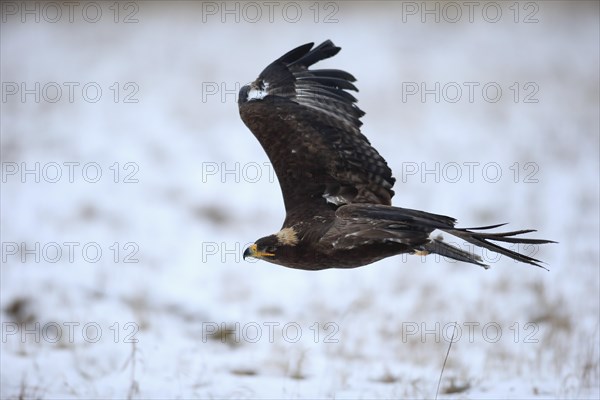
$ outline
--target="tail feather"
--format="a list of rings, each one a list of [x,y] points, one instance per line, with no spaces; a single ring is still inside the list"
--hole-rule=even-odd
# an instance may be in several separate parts
[[[474,245],[487,249],[506,256],[517,261],[530,264],[547,270],[547,268],[541,265],[541,261],[532,257],[516,252],[500,246],[489,241],[496,241],[508,243],[529,244],[539,244],[556,243],[556,242],[548,240],[513,237],[519,235],[536,231],[534,230],[524,230],[495,233],[491,233],[473,232],[473,230],[481,230],[495,228],[504,224],[491,226],[467,229],[440,229],[443,231]],[[463,253],[457,256],[461,258],[453,257],[454,253],[448,249],[448,246],[463,252],[451,245],[439,246],[440,241],[434,239],[431,243],[430,249],[426,248],[428,251],[449,257],[461,261],[465,262]],[[480,262],[482,260],[477,256],[473,255],[471,259],[466,261],[486,267],[488,266]]]
[[[481,262],[483,260],[478,255],[465,251],[459,248],[446,243],[441,240],[436,238],[425,244],[422,249],[429,253],[438,254],[444,257],[447,257],[455,260],[464,262],[471,263],[481,266],[487,270],[489,266]]]
[[[516,236],[537,231],[532,229],[495,233],[489,233],[471,232],[474,230],[489,229],[504,225],[506,224],[503,224],[486,227],[448,230],[447,232],[459,237],[464,234],[473,235],[478,238],[484,240],[486,239],[511,243],[534,244],[556,243],[552,241],[540,239],[519,238],[509,237],[512,236]]]

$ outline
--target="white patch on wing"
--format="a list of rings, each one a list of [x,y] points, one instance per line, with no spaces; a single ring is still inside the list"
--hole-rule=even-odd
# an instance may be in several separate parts
[[[402,239],[396,238],[387,238],[383,240],[385,241],[383,242],[391,242],[403,244],[406,242]]]
[[[343,205],[348,203],[347,202],[346,199],[342,196],[333,196],[328,194],[324,194],[323,196],[329,204],[330,203],[331,203],[337,206]]]
[[[258,100],[262,99],[269,94],[266,90],[259,90],[253,88],[249,90],[247,100]]]
[[[258,89],[253,84],[248,92],[247,99],[247,101],[252,100],[258,100],[262,99],[269,94],[268,91],[269,86],[268,82],[263,82],[264,89]]]

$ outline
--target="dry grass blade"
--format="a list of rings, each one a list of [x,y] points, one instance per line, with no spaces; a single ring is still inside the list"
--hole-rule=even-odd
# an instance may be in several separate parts
[[[440,373],[436,390],[435,400],[439,399],[438,398],[439,391],[444,370],[447,362],[454,338],[456,331],[457,322],[455,322],[453,331],[451,339],[448,348]]]

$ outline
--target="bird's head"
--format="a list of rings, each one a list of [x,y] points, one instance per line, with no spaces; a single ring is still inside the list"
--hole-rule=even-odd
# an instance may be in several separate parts
[[[276,60],[263,70],[256,80],[242,87],[239,92],[238,99],[238,106],[240,107],[246,103],[267,102],[267,101],[275,103],[284,99],[293,99],[296,95],[296,90],[295,85],[296,79],[286,63],[280,60]]]
[[[261,100],[269,94],[269,84],[260,78],[253,82],[243,86],[240,90],[238,97],[238,105],[242,106],[242,104],[250,101],[254,101]]]
[[[275,259],[279,245],[275,235],[271,235],[259,239],[254,243],[245,249],[243,256],[244,260],[248,257],[259,259],[263,259],[267,261],[271,261]]]
[[[277,233],[259,239],[254,243],[244,250],[243,257],[245,259],[250,257],[267,261],[277,263],[278,259],[286,249],[296,246],[298,242],[298,238],[293,228],[285,228]]]

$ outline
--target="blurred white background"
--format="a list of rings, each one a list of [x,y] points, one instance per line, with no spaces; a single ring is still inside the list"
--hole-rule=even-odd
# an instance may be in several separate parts
[[[433,398],[454,322],[461,328],[451,349],[439,397],[482,398],[599,398],[599,7],[597,2],[258,2],[3,2],[1,32],[2,260],[0,297],[2,313],[1,398],[215,398]],[[299,45],[330,39],[343,51],[315,67],[344,69],[357,77],[359,105],[365,112],[363,131],[388,162],[396,178],[394,205],[454,216],[462,227],[510,221],[509,229],[537,228],[536,237],[556,240],[560,244],[519,249],[545,261],[549,272],[484,253],[492,270],[432,257],[396,257],[356,270],[300,271],[240,259],[245,245],[280,228],[285,214],[279,188],[263,150],[238,117],[236,92],[282,54]]]

